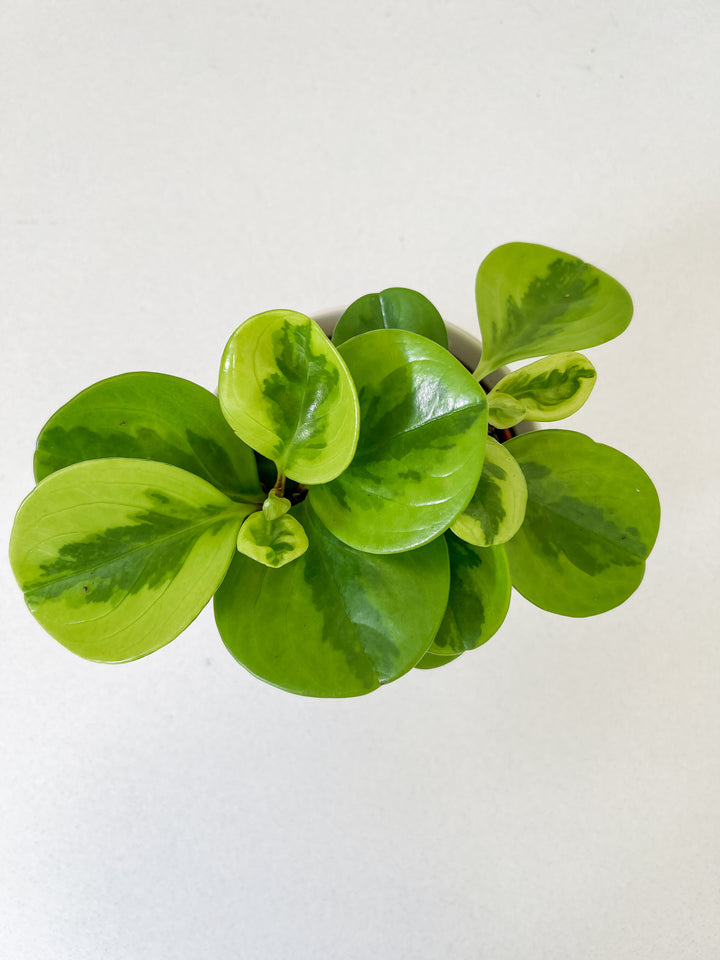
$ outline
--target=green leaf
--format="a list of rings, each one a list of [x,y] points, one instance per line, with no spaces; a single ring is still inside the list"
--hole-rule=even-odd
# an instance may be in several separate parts
[[[238,527],[252,507],[231,501],[207,482],[174,466],[143,460],[111,459],[78,462],[43,479],[18,509],[10,544],[10,562],[31,612],[48,633],[73,652],[89,660],[119,662],[143,657],[171,641],[197,616],[216,590],[233,556]]]
[[[285,497],[281,496],[272,488],[262,506],[262,512],[265,519],[269,521],[273,521],[286,515],[289,511],[291,507],[291,501]]]
[[[423,656],[438,629],[445,610],[449,586],[447,551],[443,537],[417,550],[390,556],[377,556],[352,549],[329,533],[306,501],[292,511],[307,533],[309,548],[298,560],[274,571],[237,554],[215,598],[216,622],[226,645],[234,657],[257,677],[291,692],[318,697],[346,697],[364,694],[403,675]]]
[[[488,399],[491,411],[493,410],[493,395],[512,398],[524,408],[522,419],[544,422],[560,420],[573,414],[583,405],[592,390],[596,380],[596,372],[592,364],[582,355],[571,351],[541,359],[505,376],[490,393]],[[519,419],[510,424],[494,424],[498,426],[513,426]]]
[[[439,667],[444,666],[458,658],[460,654],[445,656],[432,653],[426,653],[422,658],[415,666],[418,669],[433,669]]]
[[[522,471],[506,447],[488,436],[481,476],[471,500],[466,509],[451,525],[451,531],[466,542],[482,547],[486,547],[504,543],[516,533],[523,521],[527,498],[527,487]]]
[[[295,519],[287,514],[291,506],[290,500],[276,496],[275,491],[271,491],[263,506],[262,511],[251,514],[245,521],[238,534],[237,541],[237,548],[239,552],[269,567],[276,568],[292,561],[304,553],[308,545],[308,540],[302,525]]]
[[[372,330],[390,328],[407,330],[426,337],[447,349],[448,345],[447,330],[440,314],[431,302],[421,294],[412,290],[400,287],[387,289],[379,293],[366,295],[353,302],[340,317],[333,334],[333,341],[336,346],[356,336]]]
[[[377,330],[343,343],[341,350],[358,389],[361,411],[361,431],[355,458],[344,473],[331,483],[310,489],[313,507],[331,531],[350,546],[376,553],[394,553],[424,544],[443,532],[468,503],[480,475],[487,428],[487,403],[483,389],[451,354],[426,338],[402,330]]]
[[[476,547],[459,539],[451,533],[446,533],[451,575],[449,601],[443,621],[436,637],[428,652],[437,655],[456,655],[479,646],[491,638],[501,626],[509,608],[511,592],[510,573],[505,549],[501,546],[486,548]]]
[[[70,464],[87,460],[118,457],[149,460],[171,464],[203,478],[233,499],[262,502],[254,454],[233,432],[221,414],[218,398],[202,387],[184,379],[157,373],[138,372],[112,377],[96,383],[75,396],[52,416],[39,435],[34,463],[35,476],[38,481]]]
[[[583,434],[562,430],[541,430],[514,438],[505,445],[521,465],[529,489],[525,521],[516,536],[506,545],[513,584],[526,598],[543,609],[568,616],[583,617],[607,611],[626,600],[642,581],[647,557],[655,541],[659,525],[660,509],[656,490],[647,475],[633,460],[611,447],[596,443]]]
[[[341,357],[317,324],[304,315],[288,310],[274,310],[252,317],[240,326],[230,338],[223,354],[219,383],[219,398],[223,413],[235,432],[249,445],[277,464],[280,473],[302,483],[325,483],[341,473],[351,460],[355,450],[359,427],[357,396],[353,382]]]
[[[506,363],[553,353],[582,349],[605,342],[617,336],[627,327],[632,315],[632,302],[627,291],[613,278],[576,257],[544,246],[524,243],[510,243],[494,249],[479,267],[476,284],[476,299],[483,344],[483,355],[474,376],[479,379]]]
[[[492,389],[488,396],[488,419],[490,424],[499,429],[505,429],[515,426],[525,418],[526,412],[525,404],[510,396]]]

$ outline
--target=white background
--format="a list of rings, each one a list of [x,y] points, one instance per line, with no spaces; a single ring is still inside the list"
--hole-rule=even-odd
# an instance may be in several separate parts
[[[293,697],[253,679],[224,651],[209,607],[177,641],[138,663],[108,668],[75,658],[43,633],[27,612],[6,561],[0,562],[0,955],[17,960],[313,960],[320,957],[427,960],[710,958],[720,956],[720,654],[718,648],[718,239],[720,223],[720,4],[695,0],[333,2],[3,0],[1,17],[2,322],[2,541],[7,544],[14,510],[32,485],[31,462],[37,430],[58,406],[90,382],[131,369],[170,372],[214,388],[223,343],[245,316],[277,306],[312,312],[394,284],[420,288],[450,321],[475,330],[473,287],[476,266],[492,247],[510,240],[538,241],[576,254],[615,275],[634,295],[636,318],[622,338],[590,352],[600,378],[589,404],[568,425],[633,455],[656,481],[663,508],[662,530],[642,587],[622,608],[589,621],[553,617],[516,596],[504,628],[486,647],[439,671],[416,672],[364,699],[325,702]]]

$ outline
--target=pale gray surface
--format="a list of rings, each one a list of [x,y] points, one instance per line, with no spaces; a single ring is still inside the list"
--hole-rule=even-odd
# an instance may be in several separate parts
[[[325,703],[290,697],[254,680],[224,652],[208,608],[182,638],[144,661],[114,669],[86,663],[65,652],[34,623],[2,562],[0,955],[17,960],[314,960],[319,957],[427,960],[714,959],[720,951],[719,855],[718,448],[712,416],[717,411],[720,17],[718,2],[368,2],[122,2],[5,0],[2,6],[2,427],[2,540],[7,543],[13,510],[30,487],[33,440],[46,417],[77,390],[102,377],[136,368],[171,372],[213,387],[223,343],[240,320],[279,305],[311,312],[393,284],[418,287],[455,323],[474,328],[473,277],[480,259],[498,243],[520,238],[568,249],[614,274],[633,292],[637,315],[624,338],[591,352],[601,379],[588,407],[568,424],[633,455],[657,482],[664,511],[662,531],[643,586],[623,608],[588,622],[555,618],[516,598],[505,628],[486,648],[439,672],[418,672],[364,700]]]

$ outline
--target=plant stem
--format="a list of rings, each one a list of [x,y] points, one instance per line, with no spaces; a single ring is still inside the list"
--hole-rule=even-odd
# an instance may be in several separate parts
[[[273,490],[278,497],[284,497],[285,481],[285,477],[281,472],[278,476],[276,483]]]
[[[473,372],[473,377],[479,382],[486,376],[493,371],[495,367],[492,362],[484,364],[482,358]]]

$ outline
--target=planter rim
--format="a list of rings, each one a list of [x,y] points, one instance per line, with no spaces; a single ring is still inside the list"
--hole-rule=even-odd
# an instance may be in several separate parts
[[[467,367],[471,370],[475,369],[480,359],[482,352],[482,346],[481,341],[465,330],[449,322],[445,322],[448,334],[448,347],[451,353]],[[328,337],[332,337],[335,326],[347,307],[337,307],[311,314],[312,319],[321,327]],[[506,367],[502,367],[483,378],[482,383],[487,390],[491,389],[506,375],[512,371]],[[512,428],[514,434],[528,433],[539,428],[535,422],[523,421]]]

